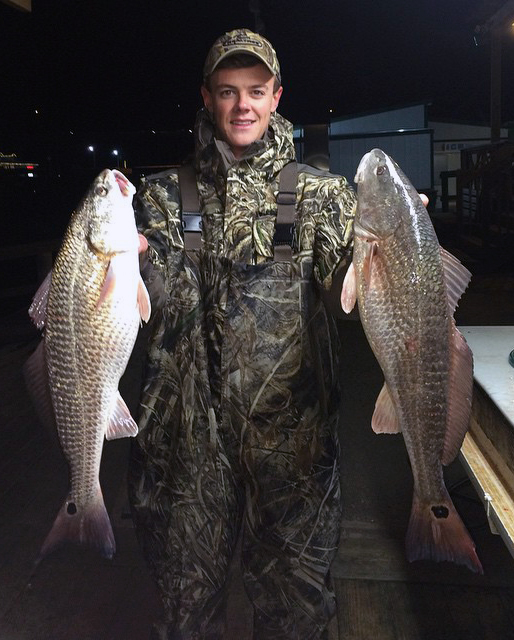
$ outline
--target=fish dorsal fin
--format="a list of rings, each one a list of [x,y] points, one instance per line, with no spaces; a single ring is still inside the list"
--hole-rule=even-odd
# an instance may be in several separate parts
[[[148,322],[151,312],[151,305],[149,296],[148,291],[140,275],[139,277],[137,296],[137,302],[139,313],[141,318],[144,322]]]
[[[344,279],[341,294],[341,306],[344,312],[348,314],[352,311],[355,305],[357,297],[356,275],[353,260],[349,266]]]
[[[376,402],[374,412],[372,418],[372,428],[375,433],[388,433],[393,434],[401,431],[396,410],[392,400],[386,383],[384,383]]]
[[[452,319],[452,335],[450,343],[450,362],[448,392],[448,407],[446,431],[443,450],[442,462],[445,466],[454,460],[461,446],[469,425],[471,410],[473,386],[473,358],[471,350]]]
[[[29,308],[28,314],[34,324],[38,329],[42,329],[44,327],[46,320],[46,312],[48,299],[51,283],[52,271],[50,270],[38,289]]]
[[[449,309],[452,316],[460,298],[467,287],[471,278],[471,274],[468,270],[458,259],[441,247],[440,248],[447,288]]]
[[[57,428],[50,390],[48,375],[48,371],[45,354],[44,342],[42,339],[38,346],[25,363],[23,367],[23,373],[27,388],[37,414],[41,422],[48,430],[53,435],[57,434]]]
[[[127,406],[118,391],[113,412],[111,416],[107,427],[105,436],[107,440],[111,440],[126,437],[133,437],[137,435],[138,431],[138,427],[136,423],[133,419]]]

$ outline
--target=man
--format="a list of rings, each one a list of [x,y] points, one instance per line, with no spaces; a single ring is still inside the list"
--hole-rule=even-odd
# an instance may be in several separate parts
[[[139,227],[149,243],[150,288],[161,292],[152,301],[152,307],[161,306],[154,321],[141,405],[140,431],[130,470],[130,496],[140,543],[159,588],[166,617],[152,637],[172,639],[223,639],[228,566],[242,530],[242,570],[246,591],[254,607],[254,639],[322,639],[335,608],[328,572],[338,544],[340,521],[337,426],[339,402],[336,332],[323,300],[349,262],[354,195],[345,179],[304,166],[298,167],[293,224],[285,253],[276,249],[285,240],[276,220],[281,169],[295,159],[291,125],[276,112],[282,92],[279,63],[272,45],[261,36],[242,28],[219,37],[207,55],[202,90],[204,107],[197,116],[195,170],[201,215],[201,241],[198,249],[189,250],[185,238],[178,172],[170,170],[144,180],[135,202]]]

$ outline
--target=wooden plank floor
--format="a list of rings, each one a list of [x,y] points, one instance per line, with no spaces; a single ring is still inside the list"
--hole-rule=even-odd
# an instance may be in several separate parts
[[[332,570],[338,601],[338,628],[332,626],[330,640],[426,640],[514,640],[514,562],[499,538],[490,533],[483,511],[459,465],[452,465],[446,474],[456,503],[477,544],[477,550],[484,565],[485,577],[474,576],[468,570],[447,564],[405,563],[403,541],[410,508],[411,475],[401,436],[375,436],[368,425],[382,378],[357,321],[340,323],[345,355],[342,374],[345,381],[344,422],[341,428],[344,517],[341,546]],[[0,404],[0,640],[147,640],[152,622],[160,615],[159,600],[136,542],[134,531],[126,513],[125,476],[129,441],[106,442],[101,476],[106,502],[113,522],[118,551],[111,562],[83,549],[60,549],[36,567],[35,560],[67,489],[67,468],[54,438],[37,422],[22,380],[21,366],[36,343],[36,334],[22,312],[0,318],[0,381],[2,392]],[[511,290],[512,278],[494,290],[484,284],[461,308],[460,324],[514,324],[514,297]],[[233,568],[227,639],[247,640],[251,639],[251,612],[235,561]],[[132,370],[123,385],[131,386],[137,373]]]

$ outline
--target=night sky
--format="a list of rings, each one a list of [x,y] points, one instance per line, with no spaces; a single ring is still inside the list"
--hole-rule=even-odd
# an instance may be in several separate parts
[[[431,116],[488,124],[490,47],[487,38],[476,44],[473,30],[503,3],[493,0],[321,0],[204,1],[140,0],[33,0],[33,12],[26,14],[0,2],[0,21],[2,98],[0,102],[0,151],[4,153],[25,149],[40,155],[67,143],[72,138],[97,144],[116,144],[116,136],[125,139],[166,132],[168,149],[186,136],[200,104],[199,88],[203,61],[210,45],[223,32],[243,25],[255,29],[257,19],[262,33],[274,44],[281,62],[284,90],[279,112],[296,124],[327,122],[331,115],[336,117],[429,100]],[[514,120],[514,68],[514,32],[503,41],[503,120]],[[258,15],[250,9],[257,5]]]

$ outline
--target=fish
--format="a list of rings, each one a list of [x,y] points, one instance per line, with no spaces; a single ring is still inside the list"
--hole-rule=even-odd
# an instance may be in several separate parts
[[[444,482],[443,467],[455,459],[469,426],[473,384],[473,353],[455,324],[454,313],[458,302],[470,282],[471,274],[458,259],[441,247],[429,215],[419,195],[399,166],[382,149],[373,149],[362,157],[356,173],[357,201],[354,224],[354,244],[352,260],[345,277],[341,293],[341,307],[348,314],[358,302],[360,320],[368,341],[384,375],[384,384],[377,398],[372,419],[372,429],[377,433],[402,433],[412,469],[413,481],[412,505],[406,536],[406,557],[411,562],[417,560],[452,561],[480,574],[484,572],[470,535],[456,510]]]
[[[104,169],[96,178],[71,216],[52,269],[39,288],[29,309],[29,315],[36,326],[43,331],[42,340],[23,368],[26,382],[42,421],[57,431],[59,441],[69,467],[69,491],[39,554],[38,562],[67,541],[95,548],[106,558],[113,558],[116,548],[112,527],[105,505],[99,479],[99,472],[104,440],[136,436],[138,428],[118,390],[119,382],[128,362],[142,321],[148,322],[151,312],[150,297],[140,274],[138,253],[140,245],[132,204],[135,188],[119,170]]]

